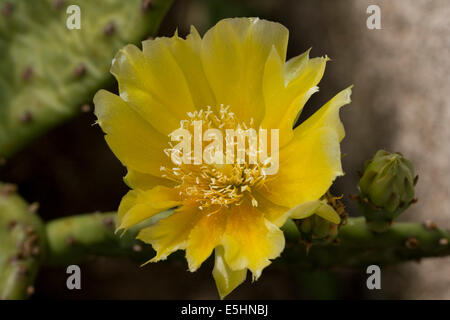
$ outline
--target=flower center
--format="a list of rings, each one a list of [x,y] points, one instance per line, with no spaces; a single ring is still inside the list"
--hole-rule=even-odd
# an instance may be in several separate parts
[[[244,161],[229,163],[204,163],[196,164],[194,151],[190,151],[187,158],[187,163],[182,161],[177,163],[171,162],[174,166],[161,168],[164,177],[176,182],[176,188],[183,200],[195,201],[201,210],[213,206],[221,206],[240,205],[245,198],[249,198],[253,206],[257,207],[258,203],[252,194],[254,190],[262,187],[267,177],[263,170],[267,165],[267,160],[262,163],[258,161],[249,161],[252,156],[259,151],[250,146],[244,150]],[[201,119],[202,133],[210,129],[219,129],[225,137],[228,129],[238,130],[251,128],[253,124],[253,118],[248,126],[244,123],[238,121],[228,107],[221,105],[219,111],[214,113],[208,105],[206,110],[200,110],[187,114],[189,119],[180,121],[180,128],[194,133]],[[180,151],[169,142],[170,147],[164,150],[169,157]],[[227,138],[227,144],[231,143],[234,149],[239,152],[237,142]],[[202,146],[206,153],[209,141],[201,141]],[[211,157],[217,157],[217,150],[211,151]],[[223,158],[227,157],[223,147],[221,151]]]

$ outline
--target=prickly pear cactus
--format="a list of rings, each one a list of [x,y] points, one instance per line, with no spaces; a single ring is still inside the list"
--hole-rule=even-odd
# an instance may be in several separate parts
[[[358,198],[358,203],[361,211],[366,218],[367,223],[370,229],[377,232],[385,232],[396,218],[410,206],[415,201],[414,196],[414,188],[417,181],[412,163],[400,153],[390,153],[383,150],[379,150],[374,157],[365,164],[364,172],[359,182],[359,187],[361,192]]]
[[[39,218],[35,213],[37,206],[33,204],[29,205],[16,194],[15,185],[5,184],[0,184],[0,299],[23,299],[34,293],[33,283],[40,263],[45,254],[45,231],[42,223]]]
[[[52,127],[76,114],[98,89],[108,84],[112,79],[109,73],[110,63],[118,49],[129,43],[136,43],[148,36],[154,35],[160,22],[173,0],[104,0],[100,1],[84,0],[41,0],[37,1],[21,0],[0,0],[0,157],[8,157],[30,140]],[[65,23],[73,12],[65,13],[69,5],[79,5],[80,11],[81,29],[69,30]]]

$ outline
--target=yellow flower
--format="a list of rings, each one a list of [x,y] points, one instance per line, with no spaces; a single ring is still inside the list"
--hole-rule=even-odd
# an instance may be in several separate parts
[[[152,262],[164,259],[175,250],[185,249],[190,272],[195,271],[215,250],[215,263],[213,274],[219,293],[222,298],[245,280],[247,271],[252,271],[254,281],[261,275],[262,270],[281,254],[285,244],[284,236],[280,228],[293,212],[300,216],[296,206],[318,200],[329,188],[336,177],[342,174],[339,142],[344,138],[344,129],[339,117],[339,108],[350,102],[351,88],[339,93],[311,117],[294,130],[293,126],[307,99],[316,92],[328,58],[309,58],[309,51],[285,62],[289,30],[280,24],[254,18],[236,18],[221,20],[202,37],[193,27],[187,38],[173,37],[144,41],[142,51],[131,44],[120,50],[113,61],[111,71],[118,81],[120,97],[101,89],[94,97],[95,111],[109,147],[128,169],[125,181],[132,190],[125,195],[118,210],[119,229],[126,229],[165,210],[176,207],[173,213],[141,231],[137,238],[152,245],[156,252]],[[270,177],[262,172],[263,164],[174,164],[168,154],[171,133],[181,126],[191,130],[189,123],[196,119],[205,121],[208,127],[223,129],[241,126],[279,130],[279,171]]]

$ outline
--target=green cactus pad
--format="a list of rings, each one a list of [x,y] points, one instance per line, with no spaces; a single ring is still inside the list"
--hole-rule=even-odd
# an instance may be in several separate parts
[[[38,270],[38,266],[45,255],[45,231],[42,223],[38,216],[34,212],[37,207],[34,205],[29,205],[16,194],[12,185],[4,184],[0,184],[0,299],[21,299],[25,298],[33,293],[33,282]]]
[[[0,157],[9,157],[33,138],[38,136],[59,123],[70,118],[79,112],[83,104],[88,103],[97,90],[112,83],[112,77],[109,73],[111,62],[116,52],[127,43],[137,43],[148,36],[154,35],[161,21],[171,4],[172,0],[126,0],[104,0],[100,2],[89,0],[41,0],[37,1],[19,0],[0,0],[0,101]],[[66,23],[71,14],[66,12],[68,5],[78,5],[81,13],[81,29],[68,30]]]

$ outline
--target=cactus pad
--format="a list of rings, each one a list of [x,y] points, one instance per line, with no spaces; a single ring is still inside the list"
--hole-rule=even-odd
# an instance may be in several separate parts
[[[0,184],[0,299],[21,299],[25,298],[33,293],[33,283],[40,263],[45,254],[45,230],[41,221],[35,213],[36,205],[29,205],[16,194],[13,185],[5,184]]]
[[[89,0],[41,0],[37,1],[17,0],[0,0],[0,101],[0,157],[8,157],[18,150],[33,138],[38,136],[59,123],[77,114],[81,109],[82,105],[90,101],[94,93],[100,88],[113,82],[108,71],[112,60],[118,49],[129,43],[136,43],[150,35],[154,35],[160,22],[173,0],[104,0],[100,2]],[[72,13],[65,13],[68,5],[78,5],[80,9],[81,29],[67,29],[66,22]]]

